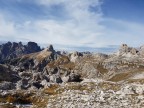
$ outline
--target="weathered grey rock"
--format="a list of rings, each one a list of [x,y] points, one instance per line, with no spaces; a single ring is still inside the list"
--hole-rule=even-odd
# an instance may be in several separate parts
[[[82,68],[82,73],[81,74],[86,77],[89,78],[98,78],[100,76],[99,72],[96,68],[96,66],[95,68],[92,64],[88,63],[85,63],[83,67]]]
[[[15,82],[19,80],[20,79],[17,73],[13,72],[8,66],[4,65],[1,65],[0,63],[0,81],[10,81]]]
[[[16,88],[16,84],[15,84],[11,82],[4,82],[6,81],[0,83],[0,90],[11,90]]]
[[[23,72],[19,73],[19,76],[22,78],[32,78],[33,76],[34,75],[30,72]]]
[[[119,50],[119,54],[121,55],[131,53],[129,54],[136,55],[140,52],[135,48],[130,47],[126,44],[122,44]]]
[[[33,80],[35,81],[39,81],[43,80],[42,74],[40,72],[38,73],[33,73]]]
[[[140,55],[144,56],[144,45],[140,47]]]
[[[51,75],[50,78],[50,82],[57,83],[62,83],[62,80],[60,76],[55,74],[53,75]]]
[[[73,52],[70,57],[70,61],[72,62],[76,62],[77,59],[81,56],[82,56],[82,54],[76,51],[77,52]]]
[[[129,48],[127,44],[122,44],[119,51],[121,52],[119,53],[128,53],[129,52]]]
[[[48,68],[48,71],[50,75],[55,74],[57,74],[59,71],[60,70],[56,67],[52,68]]]
[[[78,82],[82,81],[81,78],[81,76],[79,74],[71,73],[69,76],[68,82]]]
[[[16,86],[17,90],[26,89],[30,88],[31,86],[28,82],[28,80],[27,79],[23,79],[19,81],[16,83]]]
[[[47,82],[47,80],[42,80],[40,84],[45,88],[46,88],[50,86],[50,84],[51,83]]]
[[[34,81],[32,84],[32,86],[36,87],[38,89],[45,87],[40,83],[42,82],[39,81]]]
[[[62,76],[62,80],[65,84],[66,83],[69,81],[69,76],[64,76],[63,78]]]

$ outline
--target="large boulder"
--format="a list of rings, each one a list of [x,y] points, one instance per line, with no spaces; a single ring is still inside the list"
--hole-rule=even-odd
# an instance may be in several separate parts
[[[81,76],[79,74],[71,73],[69,76],[68,82],[78,82],[82,81],[81,78]]]

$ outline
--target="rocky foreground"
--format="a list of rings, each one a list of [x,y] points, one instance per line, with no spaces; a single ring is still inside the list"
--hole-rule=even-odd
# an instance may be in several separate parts
[[[33,42],[29,42],[26,46],[21,43],[13,43],[9,42],[0,46],[0,90],[0,108],[143,108],[144,106],[144,46],[138,48],[134,48],[130,47],[125,44],[121,46],[118,52],[109,55],[105,54],[98,53],[78,52],[70,53],[58,51],[55,51],[52,45],[42,50],[37,44]]]

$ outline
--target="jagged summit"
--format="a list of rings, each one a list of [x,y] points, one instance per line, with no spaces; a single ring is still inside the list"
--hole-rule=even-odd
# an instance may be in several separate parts
[[[47,48],[47,50],[52,51],[54,51],[53,45],[49,45]]]
[[[125,54],[129,53],[135,55],[139,53],[138,49],[131,47],[130,47],[126,44],[122,44],[119,50],[120,54],[122,54],[127,53]]]
[[[38,44],[34,42],[29,42],[25,45],[22,44],[22,42],[16,43],[18,42],[9,42],[5,43],[1,45],[0,46],[0,63],[6,60],[12,59],[23,55],[26,54],[28,54],[41,51],[41,50],[40,46],[36,45]]]

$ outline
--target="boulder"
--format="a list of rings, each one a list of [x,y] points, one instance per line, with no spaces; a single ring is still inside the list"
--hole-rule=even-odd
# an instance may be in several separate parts
[[[62,83],[62,80],[60,76],[55,74],[53,75],[51,75],[50,78],[50,82],[55,83]]]
[[[16,83],[16,88],[19,90],[23,89],[27,89],[31,87],[31,84],[29,84],[29,80],[25,78],[22,79]]]
[[[47,82],[47,80],[42,80],[40,84],[43,86],[45,87],[43,88],[46,88],[50,86],[50,83]]]
[[[40,81],[34,81],[32,84],[32,86],[36,87],[37,89],[44,88],[44,87],[41,83]]]
[[[79,78],[81,77],[79,74],[71,73],[69,76],[68,82],[78,82],[83,81]]]

